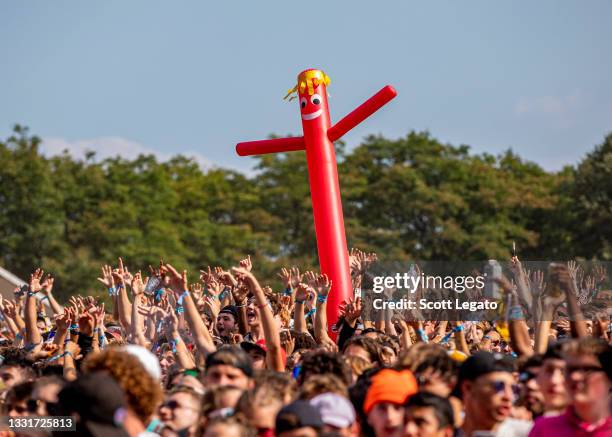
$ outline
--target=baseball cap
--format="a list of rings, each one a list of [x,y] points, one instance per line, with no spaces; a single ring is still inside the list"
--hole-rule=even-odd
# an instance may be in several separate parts
[[[83,375],[63,388],[58,395],[58,400],[66,414],[77,413],[79,417],[76,430],[86,431],[95,437],[124,437],[129,436],[122,427],[127,409],[124,393],[115,380],[104,372],[95,372],[95,373]]]
[[[260,339],[255,343],[244,341],[240,345],[242,349],[248,352],[251,350],[255,350],[261,353],[265,356],[267,355],[267,348],[265,339]],[[286,365],[286,351],[281,346],[281,353],[283,361]]]
[[[474,381],[479,377],[494,372],[514,372],[515,368],[515,360],[508,355],[500,353],[494,353],[486,351],[479,351],[468,357],[462,364],[459,370],[459,377],[453,394],[461,399],[461,385],[463,381]]]
[[[238,321],[239,316],[238,315],[238,310],[236,306],[234,305],[227,305],[221,309],[219,313],[220,314],[226,313],[227,314],[231,314],[234,318],[235,321]]]
[[[325,425],[318,410],[306,400],[298,400],[283,407],[277,414],[275,424],[275,431],[277,435],[283,432],[286,432],[306,427],[311,427],[316,429],[320,429]]]
[[[403,405],[408,397],[418,392],[418,384],[412,372],[408,370],[399,371],[391,369],[384,369],[372,376],[371,384],[366,394],[363,409],[367,415],[375,404],[383,402],[388,402]]]
[[[335,393],[324,393],[310,399],[310,404],[314,406],[319,412],[324,423],[338,428],[347,428],[355,422],[356,418],[356,414],[352,403],[346,398]]]

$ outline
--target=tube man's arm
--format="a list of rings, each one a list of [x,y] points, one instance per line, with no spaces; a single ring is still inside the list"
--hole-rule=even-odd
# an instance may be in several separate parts
[[[388,84],[377,93],[354,110],[347,115],[328,130],[327,134],[330,141],[334,142],[367,118],[395,97],[397,94],[396,90]]]
[[[284,152],[303,150],[305,150],[305,146],[303,137],[299,137],[279,138],[273,139],[254,141],[237,143],[236,150],[239,156],[245,156]]]

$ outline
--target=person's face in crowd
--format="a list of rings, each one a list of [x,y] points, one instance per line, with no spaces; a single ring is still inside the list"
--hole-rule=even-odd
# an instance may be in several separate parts
[[[204,392],[204,387],[202,383],[195,377],[191,375],[187,375],[179,374],[173,381],[172,387],[187,387],[192,389],[197,392]]]
[[[7,416],[12,417],[21,417],[33,415],[35,414],[29,410],[27,403],[27,399],[22,401],[14,401],[6,405],[5,411],[7,412]]]
[[[44,320],[37,320],[37,321],[36,325],[40,332],[46,332],[47,328],[47,326]]]
[[[304,427],[296,429],[279,433],[276,437],[318,437],[319,434],[315,428],[309,427]]]
[[[264,400],[259,396],[254,399],[254,401],[248,413],[248,420],[251,425],[259,431],[257,432],[261,434],[269,430],[273,430],[275,427],[275,419],[277,414],[283,406],[281,399],[271,399],[268,395]]]
[[[602,402],[608,403],[609,399],[611,384],[597,357],[590,355],[584,354],[582,355],[570,355],[567,360],[566,373],[566,382],[568,391],[574,406],[578,411],[587,409]]]
[[[162,375],[166,375],[171,367],[175,364],[175,360],[174,355],[172,351],[168,351],[164,353],[163,353],[159,360],[160,366],[162,373]]]
[[[389,365],[393,364],[396,360],[397,359],[397,355],[395,351],[392,347],[386,346],[385,346],[381,348],[381,358],[384,364]]]
[[[474,339],[473,337],[474,343],[476,343],[477,344],[481,342],[483,337],[484,337],[484,331],[480,328],[476,328],[474,331]]]
[[[381,402],[374,405],[367,416],[367,422],[374,430],[376,437],[391,437],[400,436],[403,434],[404,422],[404,413],[405,411],[404,406],[389,402]]]
[[[450,394],[455,383],[455,381],[446,381],[437,369],[433,368],[428,368],[418,373],[417,379],[420,391],[424,391],[432,393],[442,397],[448,397]]]
[[[208,388],[220,386],[233,386],[245,390],[249,389],[251,385],[251,379],[241,370],[231,365],[219,364],[207,370],[204,379],[204,385]]]
[[[372,360],[368,351],[361,347],[361,346],[354,344],[350,344],[345,350],[343,355],[347,357],[351,357],[355,356],[361,358],[369,363],[371,363]]]
[[[492,372],[481,376],[473,381],[466,381],[463,383],[465,404],[466,422],[469,417],[472,422],[487,429],[504,420],[510,415],[515,397],[515,391],[518,387],[512,374],[508,372]]]
[[[501,336],[495,331],[489,331],[483,338],[482,345],[482,349],[491,352],[501,352],[501,345],[500,347],[501,340]]]
[[[521,376],[525,378],[521,383],[526,408],[533,414],[542,414],[544,410],[544,397],[539,387],[537,377],[540,371],[540,367],[530,367],[525,369],[525,370]]]
[[[544,405],[545,411],[561,411],[568,405],[568,397],[565,382],[565,369],[566,365],[564,360],[553,358],[544,359],[537,378],[537,382],[544,399]]]
[[[453,434],[452,426],[441,428],[438,420],[435,414],[433,407],[415,407],[417,406],[407,408],[405,414],[405,422],[404,437],[451,437]]]
[[[9,389],[18,384],[25,381],[25,378],[22,371],[18,367],[14,366],[9,366],[0,368],[0,380],[1,378],[5,389]]]
[[[58,384],[47,384],[42,387],[35,388],[31,398],[28,402],[29,409],[37,414],[42,416],[50,414],[46,405],[58,403],[58,394],[62,387]]]
[[[232,314],[222,313],[217,316],[216,329],[220,336],[225,337],[232,335],[236,328],[236,322]]]
[[[200,406],[197,398],[187,393],[179,392],[171,394],[161,406],[159,411],[161,421],[167,426],[176,431],[181,430],[188,429],[197,423],[199,416]]]
[[[229,424],[217,423],[207,427],[202,437],[243,437],[242,429],[238,426],[233,424]]]
[[[246,312],[247,323],[249,327],[259,326],[260,322],[259,310],[256,305],[256,301],[253,299],[249,299]]]
[[[252,364],[254,369],[258,370],[265,369],[266,367],[266,354],[261,351],[253,348],[248,351],[248,353],[252,360]]]

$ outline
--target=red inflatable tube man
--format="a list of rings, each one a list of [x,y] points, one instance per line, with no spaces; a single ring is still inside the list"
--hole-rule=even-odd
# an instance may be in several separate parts
[[[321,272],[327,274],[332,281],[332,288],[328,296],[327,311],[328,325],[331,329],[338,319],[338,307],[345,300],[353,296],[338,177],[335,151],[333,143],[392,99],[398,94],[392,86],[385,87],[334,125],[331,126],[326,89],[330,79],[322,70],[310,69],[299,73],[297,86],[290,90],[286,98],[297,92],[301,115],[303,131],[303,137],[282,138],[239,143],[236,147],[237,153],[242,156],[302,150],[306,151],[320,267]],[[334,339],[336,333],[330,332]]]

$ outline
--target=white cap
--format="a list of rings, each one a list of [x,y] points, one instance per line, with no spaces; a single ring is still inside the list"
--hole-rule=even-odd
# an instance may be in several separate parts
[[[151,352],[145,348],[141,346],[133,344],[122,347],[121,346],[121,350],[126,352],[136,357],[141,363],[147,372],[156,380],[161,380],[161,369],[158,358]]]
[[[328,392],[314,397],[308,402],[318,410],[324,423],[339,428],[346,428],[352,425],[356,419],[356,414],[352,403],[346,398],[335,393]]]

